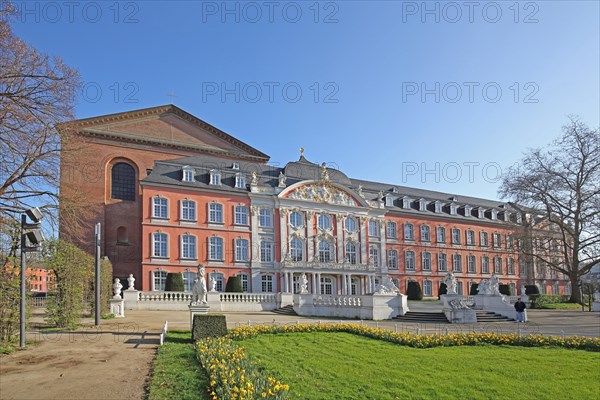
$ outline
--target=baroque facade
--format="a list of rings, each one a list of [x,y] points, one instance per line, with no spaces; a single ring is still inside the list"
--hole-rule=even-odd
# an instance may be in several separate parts
[[[309,292],[317,294],[360,295],[373,292],[375,285],[389,275],[403,293],[409,281],[419,281],[425,296],[437,296],[440,284],[448,272],[455,273],[458,293],[469,294],[470,285],[494,274],[515,293],[521,283],[536,284],[546,293],[568,293],[568,282],[561,276],[542,271],[519,251],[523,228],[530,215],[508,203],[348,178],[342,171],[308,161],[302,150],[299,159],[288,163],[282,168],[268,165],[268,156],[174,106],[163,106],[148,109],[76,121],[80,134],[88,142],[87,151],[96,153],[97,173],[92,181],[75,176],[60,183],[65,191],[88,191],[98,200],[90,224],[101,221],[103,228],[102,251],[113,261],[115,277],[124,278],[133,272],[142,290],[163,290],[167,272],[183,272],[186,289],[190,290],[199,264],[204,265],[217,290],[223,290],[229,277],[239,275],[246,292],[299,292],[301,276],[307,275]],[[63,161],[65,167],[83,162],[81,156]]]

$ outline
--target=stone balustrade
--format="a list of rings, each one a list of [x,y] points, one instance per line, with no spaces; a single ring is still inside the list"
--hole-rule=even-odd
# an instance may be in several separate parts
[[[361,297],[355,296],[335,296],[319,296],[313,299],[313,304],[316,306],[338,306],[357,307],[361,307],[362,303]]]
[[[347,271],[375,272],[378,268],[373,264],[354,264],[346,262],[341,263],[331,262],[322,262],[314,261],[316,262],[296,261],[285,260],[281,262],[282,268],[296,269],[301,270],[324,270]]]
[[[354,318],[378,320],[390,319],[397,316],[405,314],[408,310],[406,295],[398,294],[378,294],[358,296],[328,296],[308,294],[296,294],[294,297],[294,310],[298,315],[305,316],[314,316],[333,317]]]
[[[277,299],[275,294],[267,293],[220,293],[219,298],[220,302],[235,303],[276,303]]]

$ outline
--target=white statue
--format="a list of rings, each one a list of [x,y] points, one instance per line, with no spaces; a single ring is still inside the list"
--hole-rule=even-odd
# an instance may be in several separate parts
[[[134,285],[135,279],[133,275],[134,274],[129,274],[129,277],[127,278],[128,286],[128,290],[135,290]]]
[[[489,280],[485,279],[481,279],[481,280],[477,288],[477,291],[479,295],[489,295],[493,294]]]
[[[112,286],[113,288],[114,294],[113,298],[116,299],[121,299],[121,290],[123,286],[120,282],[119,278],[115,278],[114,283]]]
[[[389,276],[384,276],[381,281],[382,282],[376,286],[375,293],[378,294],[400,294],[400,292],[392,280]]]
[[[501,295],[499,291],[499,280],[495,274],[492,274],[491,281],[490,280],[491,291],[493,295]]]
[[[324,161],[321,166],[321,177],[323,181],[327,182],[330,180],[326,164]]]
[[[283,172],[280,172],[279,174],[278,183],[278,187],[283,188],[287,187],[286,186],[286,179],[287,179]]]
[[[303,273],[301,277],[301,283],[300,290],[300,294],[308,294],[308,281],[307,277],[305,273]]]
[[[359,196],[364,198],[365,196],[363,192],[363,188],[362,185],[359,184],[357,192]]]
[[[448,272],[443,282],[444,283],[446,284],[447,290],[447,294],[450,295],[456,295],[457,293],[457,284],[456,279],[453,273],[454,272]]]
[[[254,185],[258,185],[259,182],[257,173],[256,171],[252,171],[251,177],[252,175],[251,184]]]
[[[378,196],[378,200],[379,202],[383,202],[384,200],[384,195],[383,191],[379,191]]]
[[[212,293],[217,292],[216,286],[217,288],[217,282],[216,278],[212,277],[211,276],[210,283],[210,292]]]
[[[202,304],[207,304],[206,295],[207,291],[205,275],[205,270],[204,266],[200,265],[198,267],[197,277],[194,282],[192,289],[192,300],[191,304],[194,305],[201,303]]]
[[[520,295],[522,296],[526,296],[526,287],[525,283],[521,283],[520,288]]]

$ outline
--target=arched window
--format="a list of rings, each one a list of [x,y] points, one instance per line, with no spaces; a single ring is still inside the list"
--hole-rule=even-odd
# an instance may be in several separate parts
[[[319,241],[319,262],[331,262],[332,260],[332,246],[329,242],[325,241],[321,241],[320,243]]]
[[[136,184],[135,171],[133,167],[127,163],[120,162],[112,166],[111,173],[111,198],[116,199],[132,201],[136,201]]]
[[[128,244],[128,236],[126,227],[121,226],[117,228],[117,244]]]
[[[295,237],[291,239],[290,244],[290,254],[292,261],[301,261],[303,258],[303,241],[298,238]]]

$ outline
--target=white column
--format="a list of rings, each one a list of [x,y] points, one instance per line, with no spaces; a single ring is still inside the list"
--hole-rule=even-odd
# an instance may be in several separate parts
[[[346,274],[342,274],[344,275],[341,275],[342,281],[342,295],[347,295],[348,293],[347,282],[347,278]]]
[[[317,292],[316,287],[317,289],[316,280],[316,273],[313,272],[311,275],[311,279],[312,285],[311,289],[312,294],[317,294]]]
[[[319,273],[321,272],[317,273],[317,294],[320,294],[321,292],[320,286],[321,284],[321,273]]]
[[[289,210],[286,208],[279,208],[280,222],[280,261],[286,259],[287,255],[288,237],[287,232],[288,234],[287,225],[287,217]]]
[[[343,256],[343,252],[344,248],[343,241],[344,240],[343,235],[343,231],[342,222],[343,216],[340,214],[335,214],[336,221],[337,241],[337,261],[338,263],[342,263],[344,259]]]
[[[368,264],[367,241],[367,231],[366,226],[368,223],[368,218],[364,217],[360,217],[360,262],[363,264]]]
[[[380,253],[381,251],[380,258],[380,270],[383,271],[387,271],[387,260],[386,241],[385,222],[384,218],[380,218],[380,236],[381,240]]]
[[[352,276],[351,274],[347,274],[347,281],[348,295],[352,295]]]
[[[290,272],[289,277],[289,292],[292,293],[293,293],[294,289],[293,281],[294,273],[292,272]]]
[[[313,220],[314,212],[310,211],[306,211],[306,222],[307,238],[306,242],[307,246],[307,262],[312,262],[314,255],[314,247]]]

